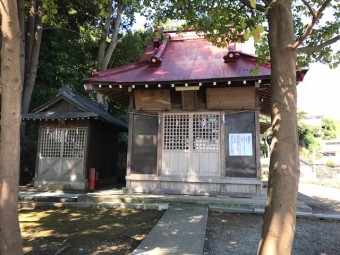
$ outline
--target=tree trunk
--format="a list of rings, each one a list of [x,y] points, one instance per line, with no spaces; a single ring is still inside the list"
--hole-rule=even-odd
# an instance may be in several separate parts
[[[22,113],[28,113],[31,100],[37,72],[39,55],[42,36],[42,23],[43,9],[42,2],[36,7],[31,6],[29,14],[30,18],[29,19],[29,23],[27,36],[25,68],[25,74],[24,87],[22,99]]]
[[[109,33],[111,22],[111,17],[113,13],[113,11],[112,0],[108,1],[107,7],[108,17],[105,18],[105,23],[103,24],[101,36],[99,43],[98,52],[98,66],[99,70],[102,70],[102,64],[105,57],[106,46],[107,42],[107,38]],[[107,68],[103,69],[106,70],[106,69]]]
[[[111,17],[113,13],[113,1],[111,0],[108,3],[107,8],[108,16],[105,20],[105,24],[103,24],[102,32],[99,44],[98,55],[98,66],[99,70],[103,71],[107,70],[109,62],[114,51],[118,43],[118,39],[119,29],[123,12],[125,7],[122,2],[118,1],[117,14],[116,18],[113,25],[111,23]],[[103,95],[97,92],[97,102],[103,105],[107,111],[107,103]],[[112,27],[112,32],[109,45],[110,46],[106,47],[107,41],[108,36],[110,31],[110,27]]]
[[[100,65],[100,70],[107,70],[109,62],[114,51],[118,43],[118,37],[119,31],[122,15],[124,8],[124,4],[120,2],[118,2],[117,12],[117,16],[116,17],[115,22],[113,25],[113,31],[111,39],[109,46],[106,51]]]
[[[24,34],[25,28],[25,5],[24,0],[17,0],[18,6],[18,13],[21,35],[20,55],[20,66],[21,78],[22,82],[24,80],[25,64],[25,32]]]
[[[20,154],[20,133],[21,111],[21,99],[22,85],[20,71],[20,52],[21,36],[18,15],[17,1],[7,0],[1,1],[2,31],[2,44],[1,51],[2,55],[1,64],[1,82],[2,88],[1,99],[1,133],[0,156],[0,230],[2,255],[14,255],[23,254],[22,244],[18,219],[18,194]]]
[[[296,51],[292,50],[290,46],[294,44],[293,23],[291,9],[291,1],[279,0],[272,4],[268,14],[269,28],[269,39],[271,62],[271,92],[272,124],[273,136],[272,140],[267,199],[261,238],[258,250],[258,254],[290,254],[291,252],[295,230],[296,214],[296,204],[298,188],[299,174],[299,154],[297,120],[297,102],[296,79]]]

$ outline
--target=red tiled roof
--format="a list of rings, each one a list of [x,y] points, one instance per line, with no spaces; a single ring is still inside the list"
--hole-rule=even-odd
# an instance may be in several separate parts
[[[225,63],[223,57],[228,53],[227,49],[218,48],[210,43],[207,39],[201,38],[186,40],[171,40],[167,42],[161,56],[161,62],[160,66],[150,66],[147,61],[154,53],[152,44],[147,47],[141,61],[132,64],[98,73],[97,75],[85,80],[85,83],[108,84],[122,84],[126,83],[131,84],[156,83],[167,83],[205,81],[243,79],[254,79],[269,78],[270,74],[270,66],[261,66],[258,75],[251,74],[251,69],[256,67],[256,63],[253,56],[242,53],[239,53],[240,57],[236,62],[230,63]]]

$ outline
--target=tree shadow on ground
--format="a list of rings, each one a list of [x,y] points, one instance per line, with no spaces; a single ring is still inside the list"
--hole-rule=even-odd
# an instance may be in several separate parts
[[[20,224],[25,254],[61,254],[65,255],[72,254],[89,254],[94,255],[101,254],[130,254],[139,244],[162,216],[163,212],[155,210],[122,209],[112,208],[39,208],[32,210],[20,210]]]
[[[311,196],[307,196],[301,193],[298,193],[298,200],[302,202],[311,207],[314,213],[320,213],[331,214],[340,213],[340,205],[339,201],[321,197]]]
[[[234,214],[222,212],[209,212],[203,254],[208,255],[217,255],[215,254],[232,255],[236,254],[245,255],[252,255],[256,253],[261,234],[261,228],[263,220],[263,215],[249,214]],[[312,219],[305,219],[297,218],[296,230],[293,245],[292,254],[301,255],[327,254],[328,255],[339,254],[340,246],[340,221]]]

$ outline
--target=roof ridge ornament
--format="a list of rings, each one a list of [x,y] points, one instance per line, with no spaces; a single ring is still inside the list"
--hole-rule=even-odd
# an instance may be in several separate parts
[[[164,38],[162,41],[160,38],[155,38],[153,44],[155,48],[154,53],[147,61],[148,64],[153,67],[158,67],[160,66],[162,62],[162,58],[161,57],[163,53],[167,46],[168,42],[169,40],[170,42],[170,35],[165,33]]]
[[[64,92],[69,93],[74,91],[72,89],[69,85],[66,84],[62,85],[62,86],[59,90],[59,92],[60,94]]]
[[[228,51],[228,52],[223,58],[225,63],[229,63],[236,62],[240,57],[241,56],[239,52],[235,51],[233,48],[229,48]]]

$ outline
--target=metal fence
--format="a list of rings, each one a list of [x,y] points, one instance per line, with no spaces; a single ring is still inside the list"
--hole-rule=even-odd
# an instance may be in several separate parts
[[[340,167],[332,167],[325,165],[315,165],[313,166],[312,167],[314,176],[311,176],[315,178],[305,180],[307,182],[314,182],[318,184],[340,188]],[[303,177],[301,178],[302,180],[300,181],[304,181]]]
[[[329,186],[333,187],[340,188],[340,167],[331,167],[327,165],[310,165],[302,163],[300,166],[300,182],[306,183],[321,184],[319,185]],[[268,164],[261,164],[261,168],[262,178],[263,181],[267,181],[268,176],[269,172],[269,168]]]

